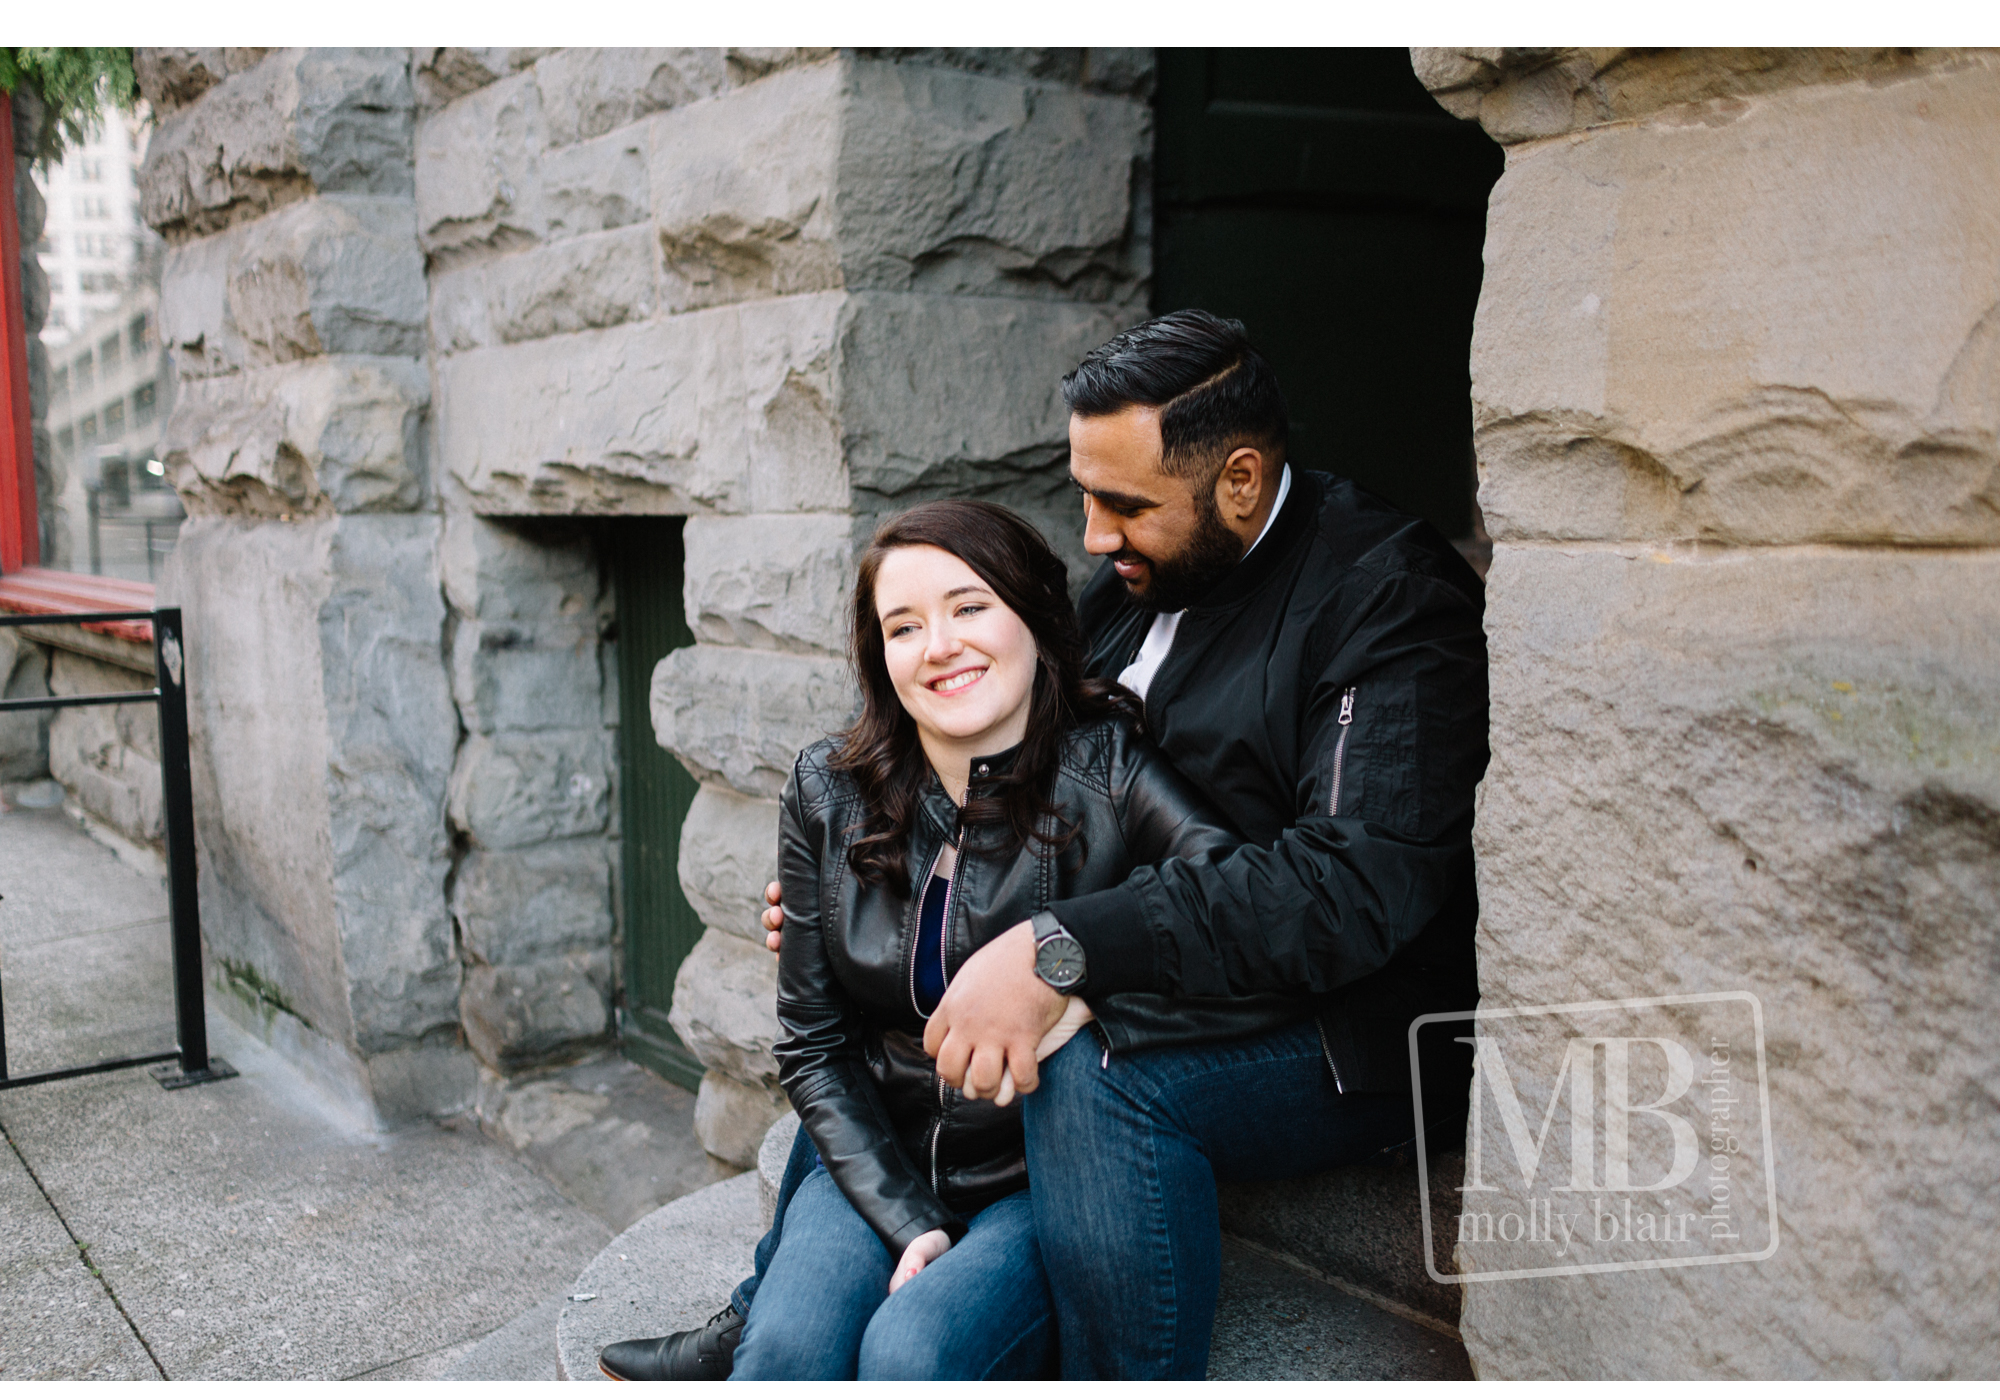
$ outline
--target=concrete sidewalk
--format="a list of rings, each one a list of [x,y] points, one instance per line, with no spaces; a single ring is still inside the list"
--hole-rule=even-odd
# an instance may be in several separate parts
[[[424,1127],[383,1135],[344,1117],[277,1056],[211,1013],[211,1043],[241,1077],[167,1093],[142,1068],[0,1092],[0,1379],[434,1377],[484,1358],[510,1377],[554,1376],[553,1302],[615,1231],[506,1148],[469,1127]],[[159,879],[122,863],[58,811],[0,811],[0,990],[4,990],[10,1070],[16,1074],[173,1045],[165,903]]]

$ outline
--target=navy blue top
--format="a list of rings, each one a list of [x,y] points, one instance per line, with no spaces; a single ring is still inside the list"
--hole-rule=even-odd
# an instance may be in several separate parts
[[[946,982],[944,951],[944,917],[950,886],[948,878],[933,873],[928,881],[921,904],[913,973],[914,994],[919,1012],[927,1018],[934,1012],[945,990]]]

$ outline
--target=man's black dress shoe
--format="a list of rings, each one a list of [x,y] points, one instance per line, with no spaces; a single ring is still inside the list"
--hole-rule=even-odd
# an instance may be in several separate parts
[[[728,1380],[733,1368],[733,1358],[746,1318],[735,1310],[733,1303],[713,1316],[704,1327],[659,1338],[626,1340],[606,1346],[600,1354],[600,1370],[611,1379],[630,1381],[678,1380]]]

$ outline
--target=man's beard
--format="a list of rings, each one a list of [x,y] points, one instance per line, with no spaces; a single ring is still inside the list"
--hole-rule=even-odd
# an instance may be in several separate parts
[[[1143,590],[1127,582],[1127,590],[1140,605],[1161,613],[1176,613],[1205,597],[1241,560],[1245,551],[1242,539],[1227,528],[1214,504],[1212,493],[1197,497],[1198,516],[1195,529],[1184,548],[1172,558],[1156,560],[1127,549],[1112,556],[1114,560],[1148,563],[1150,582]]]

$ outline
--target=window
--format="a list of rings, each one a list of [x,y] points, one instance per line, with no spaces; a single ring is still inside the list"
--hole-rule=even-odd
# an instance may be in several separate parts
[[[85,157],[78,160],[78,178],[85,183],[102,183],[104,176],[104,166],[102,158]]]
[[[103,219],[109,217],[107,201],[101,196],[80,196],[74,200],[73,207],[78,218],[85,219]]]
[[[125,429],[126,415],[124,402],[122,398],[108,405],[103,411],[102,427],[105,438],[110,439],[122,437]]]
[[[155,415],[156,401],[156,384],[151,380],[136,388],[133,395],[134,417],[135,426],[144,426],[151,423]]]
[[[136,362],[153,348],[152,324],[150,316],[144,312],[130,320],[128,327],[128,337],[131,357]]]
[[[120,290],[120,278],[115,272],[92,272],[86,271],[79,274],[79,288],[82,293],[89,294],[115,293]]]
[[[97,420],[94,414],[84,415],[78,425],[78,438],[80,445],[87,447],[95,443],[97,439]]]
[[[72,378],[75,391],[79,394],[87,393],[94,387],[94,378],[90,358],[86,355],[74,362]]]
[[[66,456],[73,451],[75,443],[75,434],[72,428],[62,428],[57,435],[57,441],[60,452]]]
[[[97,350],[97,360],[100,371],[105,371],[119,365],[122,360],[122,342],[119,335],[114,334],[103,339],[99,344]]]
[[[66,398],[69,391],[69,374],[67,365],[55,370],[51,378],[51,396],[55,398]]]

